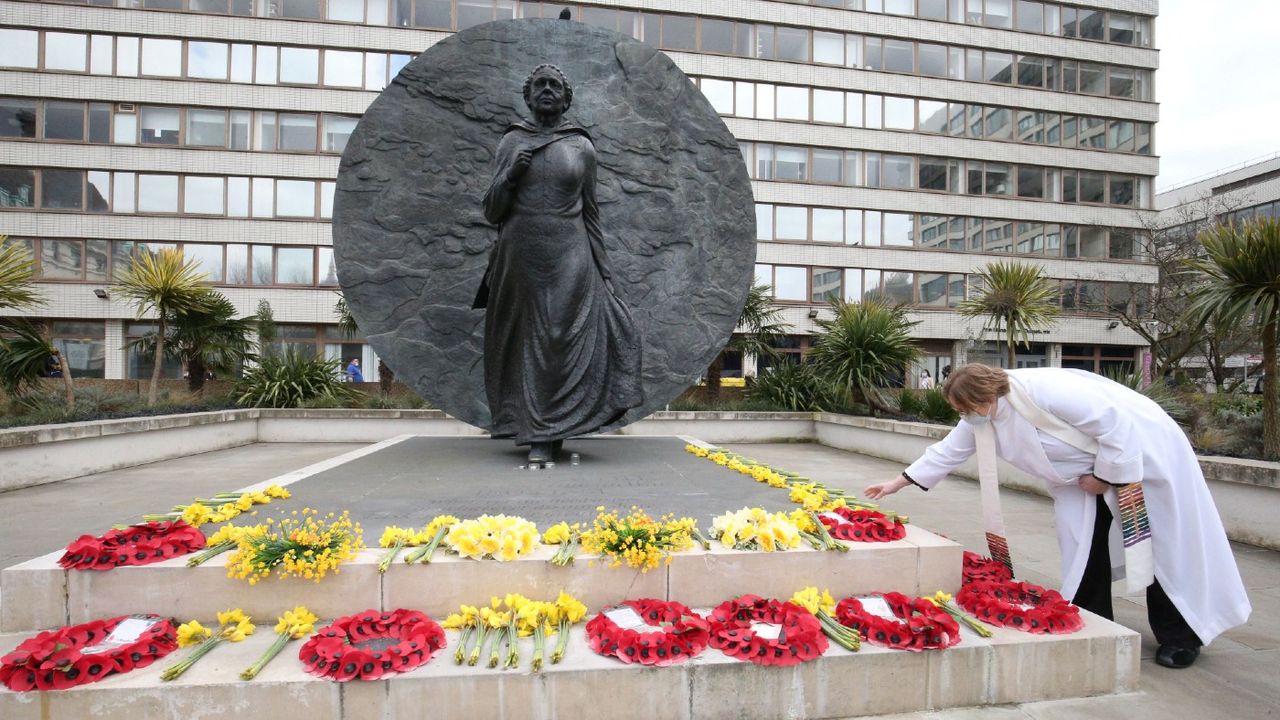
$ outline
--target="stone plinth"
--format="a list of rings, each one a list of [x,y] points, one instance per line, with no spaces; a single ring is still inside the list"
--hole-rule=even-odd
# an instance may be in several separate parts
[[[992,639],[982,639],[964,629],[962,643],[947,650],[917,653],[884,649],[867,644],[855,654],[833,646],[816,661],[789,668],[765,668],[738,661],[711,649],[681,666],[643,669],[592,654],[580,626],[574,628],[566,659],[535,674],[528,671],[533,641],[521,640],[521,668],[507,671],[455,665],[451,657],[458,635],[448,632],[449,646],[423,668],[382,681],[337,684],[304,675],[296,655],[301,642],[293,643],[252,682],[239,681],[238,672],[252,664],[275,636],[266,627],[240,644],[223,644],[176,681],[161,684],[160,671],[190,651],[181,650],[147,668],[66,692],[17,694],[0,689],[0,716],[10,720],[80,720],[89,716],[144,718],[196,717],[213,709],[221,716],[297,717],[331,720],[419,716],[427,706],[433,718],[547,718],[608,717],[612,720],[709,720],[774,719],[783,717],[834,718],[1110,694],[1138,688],[1139,634],[1087,613],[1085,629],[1069,636],[1035,636],[997,628]],[[0,654],[16,646],[22,636],[0,635]]]

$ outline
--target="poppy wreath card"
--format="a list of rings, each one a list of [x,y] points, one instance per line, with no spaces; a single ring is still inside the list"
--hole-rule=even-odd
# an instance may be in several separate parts
[[[868,642],[890,648],[917,651],[948,648],[960,642],[959,625],[949,613],[928,598],[913,598],[900,593],[890,592],[864,598],[846,597],[836,605],[836,616],[840,624],[857,630]],[[884,614],[875,612],[868,606],[882,601],[888,612]]]
[[[177,648],[176,630],[171,620],[155,617],[136,617],[122,616],[43,632],[22,642],[15,650],[0,658],[0,683],[15,692],[61,690],[98,681],[110,675],[126,673],[149,665]]]
[[[814,659],[822,655],[829,646],[818,619],[806,609],[794,603],[747,594],[721,604],[708,617],[710,625],[710,645],[731,657],[765,666],[791,666]]]
[[[158,522],[149,522],[111,530],[101,536],[83,535],[68,545],[58,564],[65,569],[102,571],[125,565],[145,565],[205,549],[206,539],[201,531],[181,520]]]
[[[369,610],[359,614],[339,618],[307,640],[298,653],[307,673],[339,682],[353,680],[377,680],[390,675],[407,672],[428,662],[433,654],[447,645],[443,628],[422,612],[398,609],[390,611]]]
[[[982,621],[990,624],[1038,634],[1065,634],[1077,631],[1084,626],[1078,607],[1065,600],[1057,591],[1029,583],[1012,581],[975,581],[965,585],[957,595],[956,601],[962,608]]]
[[[904,538],[906,534],[905,526],[900,519],[875,510],[840,506],[821,514],[817,517],[827,529],[831,536],[841,540],[864,542],[887,542]]]
[[[709,640],[709,625],[707,620],[680,603],[651,599],[634,599],[625,601],[596,615],[585,627],[586,638],[593,651],[603,656],[616,658],[624,663],[657,666],[666,666],[683,662],[698,655],[707,647]]]

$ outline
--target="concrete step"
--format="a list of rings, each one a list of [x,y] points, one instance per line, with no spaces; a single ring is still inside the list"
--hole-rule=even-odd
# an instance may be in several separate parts
[[[833,645],[819,660],[789,668],[761,667],[731,659],[710,648],[693,660],[675,667],[644,669],[597,656],[587,647],[581,626],[574,627],[566,660],[535,674],[528,671],[533,641],[521,640],[521,668],[505,671],[454,665],[452,658],[458,635],[448,632],[449,645],[424,666],[406,674],[375,682],[334,683],[307,676],[296,656],[302,641],[293,643],[253,681],[240,681],[237,674],[253,663],[274,638],[269,621],[243,644],[222,644],[176,681],[162,684],[159,673],[190,651],[181,649],[148,668],[67,691],[17,694],[0,688],[0,716],[9,720],[81,720],[89,717],[143,719],[249,716],[317,720],[356,720],[419,717],[552,720],[565,718],[608,717],[612,720],[728,720],[794,718],[834,718],[1070,698],[1135,691],[1139,682],[1139,634],[1086,612],[1085,623],[1081,632],[1063,636],[1035,636],[1000,628],[987,640],[962,627],[962,643],[946,650],[920,653],[884,649],[867,644],[855,654]],[[0,635],[0,654],[10,651],[25,635]]]
[[[301,602],[323,617],[335,617],[370,609],[415,608],[440,617],[463,604],[482,603],[492,596],[515,592],[531,597],[553,598],[564,589],[594,609],[628,598],[647,597],[677,600],[689,606],[712,606],[742,593],[787,597],[808,584],[828,588],[838,596],[890,590],[913,594],[957,591],[961,583],[962,548],[956,543],[909,524],[905,539],[886,543],[849,543],[849,553],[800,549],[771,553],[726,550],[714,544],[712,551],[693,550],[674,554],[671,564],[643,574],[626,567],[611,568],[591,556],[580,555],[571,567],[557,567],[547,562],[556,548],[542,545],[530,556],[511,562],[466,560],[438,550],[432,564],[408,566],[398,559],[385,575],[376,572],[382,549],[368,549],[321,582],[271,579],[253,585],[226,577],[225,555],[190,569],[182,557],[143,567],[123,567],[104,572],[63,570],[55,564],[62,553],[52,553],[5,569],[0,580],[0,633],[35,630],[126,614],[152,613],[181,619],[210,618],[217,612],[236,606],[257,617],[273,617]]]

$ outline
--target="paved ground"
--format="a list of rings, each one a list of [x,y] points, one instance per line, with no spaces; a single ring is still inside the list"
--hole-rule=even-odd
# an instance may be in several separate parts
[[[1183,718],[1230,717],[1248,720],[1280,716],[1280,553],[1238,545],[1234,548],[1255,610],[1250,623],[1219,638],[1191,669],[1172,672],[1153,663],[1154,641],[1147,626],[1142,596],[1116,598],[1117,621],[1143,633],[1142,691],[1131,695],[897,716],[892,720],[1066,720],[1080,718]],[[0,568],[57,549],[81,532],[99,531],[144,512],[162,510],[197,495],[238,488],[361,447],[353,444],[259,444],[0,494]],[[734,448],[759,460],[857,492],[867,485],[895,476],[900,465],[811,444],[740,445]],[[974,550],[984,551],[976,483],[952,479],[927,494],[908,488],[885,505],[910,515],[913,522],[950,537]],[[1023,579],[1057,586],[1058,558],[1049,500],[1033,495],[1007,491],[1002,498],[1015,562]]]

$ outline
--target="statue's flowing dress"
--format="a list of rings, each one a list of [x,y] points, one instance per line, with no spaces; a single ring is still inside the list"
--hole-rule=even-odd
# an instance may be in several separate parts
[[[485,219],[499,226],[499,237],[475,305],[486,308],[484,356],[486,390],[494,436],[515,438],[518,444],[553,441],[591,433],[619,420],[626,411],[642,403],[640,334],[625,304],[605,287],[610,272],[595,205],[596,151],[586,131],[564,122],[554,131],[539,131],[527,122],[511,126],[498,146],[495,177],[484,199]],[[507,182],[509,168],[522,148],[533,148],[532,162],[518,183]]]

